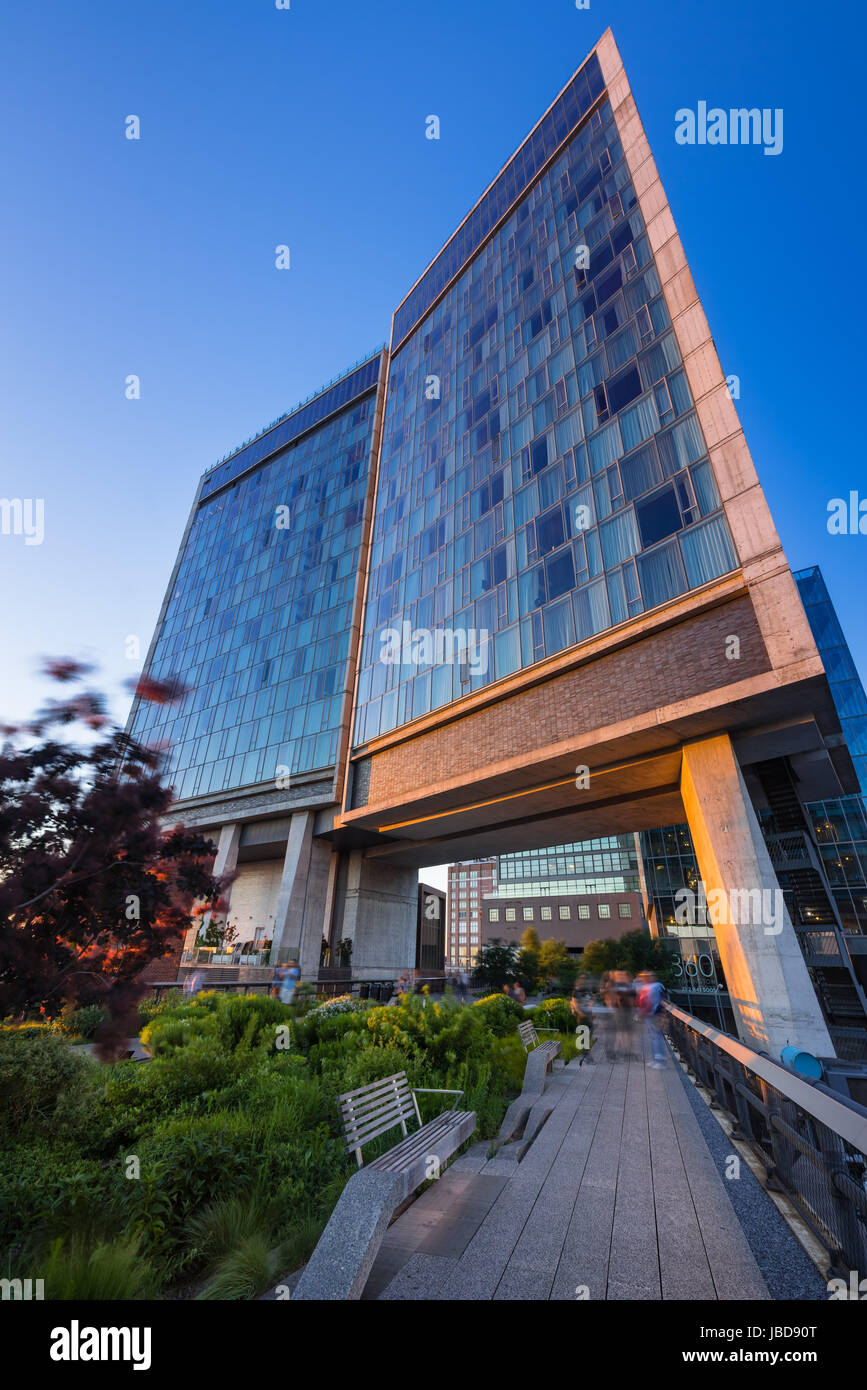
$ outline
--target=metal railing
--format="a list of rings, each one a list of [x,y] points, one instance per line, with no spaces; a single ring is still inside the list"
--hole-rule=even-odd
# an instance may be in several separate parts
[[[396,991],[396,982],[392,978],[376,980],[348,979],[334,979],[302,981],[313,986],[317,996],[331,998],[351,995],[357,998],[377,1000],[383,1003],[388,1002]],[[206,972],[202,972],[202,978],[197,991],[228,990],[241,994],[256,993],[269,993],[273,986],[272,979],[255,981],[233,980],[211,980]],[[411,983],[409,992],[421,993],[426,985],[431,994],[442,994],[449,981],[441,976],[418,977]],[[148,982],[146,991],[152,991],[158,1003],[164,993],[183,992],[185,980],[163,982]]]
[[[823,1084],[808,1081],[792,1069],[746,1047],[737,1040],[665,1002],[669,1038],[696,1079],[712,1093],[712,1108],[721,1108],[735,1121],[732,1138],[747,1141],[765,1166],[768,1188],[785,1192],[811,1230],[828,1249],[832,1275],[847,1275],[854,1270],[867,1275],[867,1109],[850,1100],[838,1098]]]

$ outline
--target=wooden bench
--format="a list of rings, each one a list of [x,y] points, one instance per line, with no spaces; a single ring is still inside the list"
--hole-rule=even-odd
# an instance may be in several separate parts
[[[558,1032],[556,1029],[537,1029],[531,1020],[518,1024],[518,1031],[527,1057],[522,1095],[544,1092],[547,1072],[556,1057],[561,1053],[562,1047],[559,1039],[540,1042],[538,1032]]]
[[[518,1025],[518,1032],[526,1054],[538,1049],[549,1054],[552,1058],[560,1054],[561,1044],[559,1040],[552,1040],[545,1042],[540,1042],[538,1032],[551,1032],[556,1033],[560,1030],[543,1028],[537,1029],[532,1021],[528,1020]]]
[[[292,1295],[292,1299],[327,1300],[359,1299],[391,1217],[404,1200],[427,1179],[439,1175],[442,1166],[476,1130],[476,1113],[450,1109],[423,1125],[416,1098],[419,1093],[461,1095],[462,1091],[449,1091],[436,1088],[410,1088],[404,1071],[338,1097],[345,1152],[355,1154],[359,1167],[346,1186],[317,1245]],[[385,1153],[363,1167],[363,1147],[376,1138],[399,1126],[404,1137]],[[410,1134],[406,1121],[415,1122],[420,1126]]]

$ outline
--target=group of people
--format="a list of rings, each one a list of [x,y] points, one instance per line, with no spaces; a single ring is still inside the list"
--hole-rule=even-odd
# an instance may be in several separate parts
[[[664,988],[652,971],[642,971],[633,978],[627,970],[611,970],[603,975],[596,990],[588,978],[582,975],[576,980],[572,995],[572,1009],[578,1019],[594,1026],[598,1029],[607,1056],[613,1060],[639,1057],[641,1049],[639,1028],[643,1029],[649,1043],[651,1056],[647,1063],[649,1068],[662,1069],[665,1065],[665,1048],[662,1033]]]
[[[300,972],[297,961],[293,959],[286,964],[277,966],[273,972],[270,995],[289,1005],[293,1002],[297,987],[300,982]],[[185,978],[182,988],[185,995],[192,998],[204,988],[206,980],[206,973],[198,969],[189,972]]]

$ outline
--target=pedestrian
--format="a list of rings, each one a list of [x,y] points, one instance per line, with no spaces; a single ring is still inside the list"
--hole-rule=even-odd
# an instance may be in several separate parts
[[[459,994],[462,1003],[466,1003],[468,997],[470,981],[469,973],[464,969],[459,972]]]
[[[189,973],[186,977],[182,988],[182,992],[192,998],[200,991],[204,982],[203,971],[196,969]]]
[[[282,1003],[292,1005],[297,987],[300,982],[300,972],[296,959],[291,959],[282,981],[279,996]]]
[[[300,980],[300,972],[297,966],[297,961],[293,959],[285,965],[278,965],[275,970],[272,984],[271,995],[278,998],[282,1002],[288,1004],[293,1002],[297,986]]]
[[[526,993],[520,980],[516,980],[513,985],[512,992],[512,997],[522,1008],[526,1002]]]
[[[651,1049],[651,1059],[645,1064],[652,1069],[666,1069],[665,1048],[662,1030],[664,1015],[662,1004],[665,989],[651,970],[642,973],[638,998],[639,1011],[644,1021]]]

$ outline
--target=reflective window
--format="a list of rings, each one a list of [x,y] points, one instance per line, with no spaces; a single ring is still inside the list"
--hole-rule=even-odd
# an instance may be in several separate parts
[[[181,705],[139,704],[133,715],[133,736],[171,745],[168,775],[179,800],[278,780],[285,788],[292,776],[334,764],[347,675],[351,614],[360,548],[374,414],[374,396],[369,393],[215,492],[206,489],[195,513],[158,631],[149,673],[156,680],[179,678],[188,691]],[[334,399],[344,399],[341,383]]]
[[[545,173],[536,177],[530,160],[498,216],[472,245],[476,257],[468,266],[456,251],[464,226],[397,312],[386,404],[354,739],[359,745],[735,569],[737,562],[608,99],[572,136],[564,125],[559,152]]]

